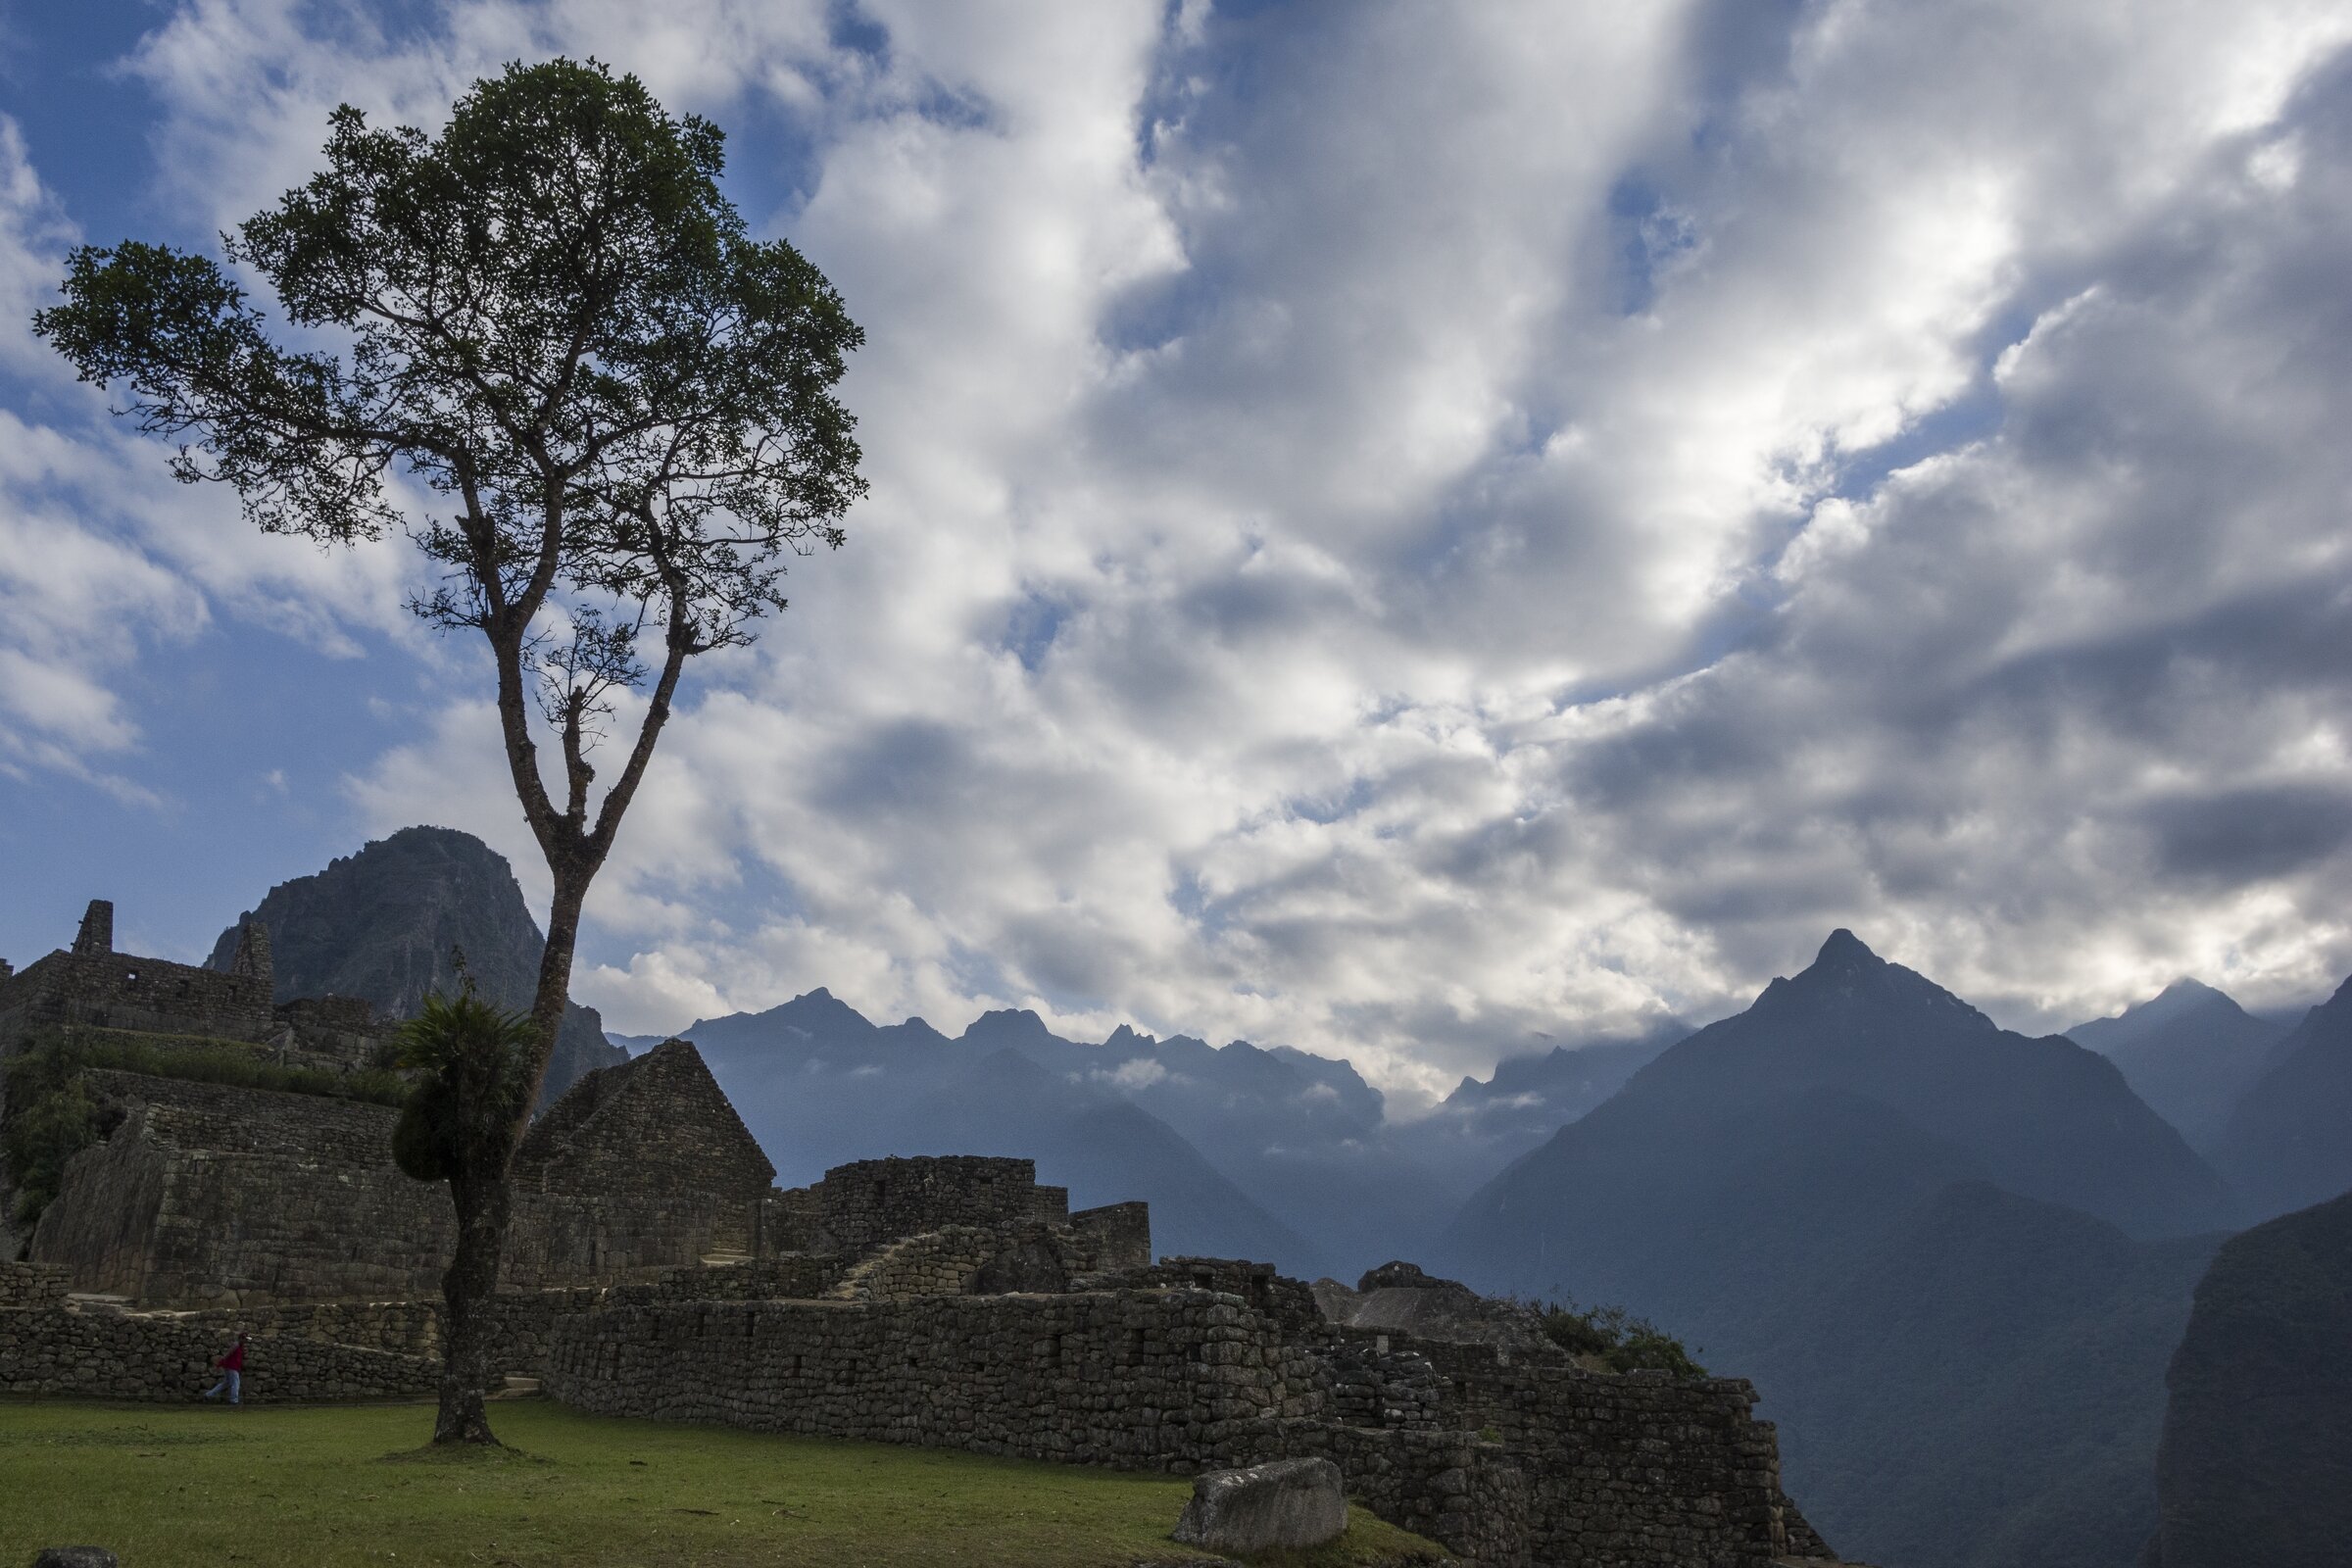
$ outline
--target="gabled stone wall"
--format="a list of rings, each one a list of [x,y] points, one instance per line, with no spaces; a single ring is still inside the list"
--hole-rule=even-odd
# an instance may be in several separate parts
[[[300,1300],[384,1300],[436,1298],[456,1230],[445,1187],[408,1179],[391,1159],[394,1109],[367,1102],[110,1072],[92,1072],[92,1087],[128,1109],[109,1141],[77,1154],[31,1240],[32,1258],[70,1267],[76,1290],[124,1296],[141,1305],[244,1307]],[[630,1094],[612,1100],[630,1115],[577,1120],[562,1165],[537,1173],[584,1172],[598,1191],[523,1187],[517,1193],[503,1279],[515,1288],[604,1284],[644,1278],[752,1246],[758,1201],[741,1185],[768,1168],[720,1170],[717,1191],[683,1166],[628,1187],[618,1179],[616,1157],[662,1096]]]
[[[747,1206],[741,1221],[743,1250],[749,1250],[751,1207],[772,1188],[775,1171],[690,1043],[673,1039],[627,1062],[590,1072],[535,1121],[514,1158],[514,1173],[516,1188],[590,1197],[635,1197],[651,1191],[689,1190],[726,1197]]]

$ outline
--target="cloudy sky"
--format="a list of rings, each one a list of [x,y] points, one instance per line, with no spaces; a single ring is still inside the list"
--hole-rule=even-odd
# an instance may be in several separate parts
[[[730,195],[825,269],[869,335],[847,382],[872,483],[844,550],[796,569],[793,607],[751,651],[705,662],[592,906],[576,991],[620,1030],[655,1031],[824,985],[878,1018],[918,1012],[953,1032],[985,1006],[1030,1005],[1087,1038],[1118,1023],[1342,1053],[1407,1097],[1553,1039],[1732,1009],[1841,924],[2021,1027],[2059,1027],[2193,973],[2260,1005],[2308,999],[2352,970],[2352,11],[2336,0],[1768,0],[1300,4],[626,0],[0,0],[0,952],[20,963],[66,940],[84,899],[113,897],[123,947],[190,958],[270,884],[413,821],[476,830],[544,888],[497,754],[481,657],[407,618],[405,546],[334,554],[247,532],[230,495],[188,489],[26,330],[74,244],[138,236],[199,246],[308,174],[334,104],[434,129],[468,82],[511,59],[595,54],[730,131]]]

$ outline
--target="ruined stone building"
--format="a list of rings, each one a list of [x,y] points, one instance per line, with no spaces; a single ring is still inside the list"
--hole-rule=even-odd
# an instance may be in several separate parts
[[[72,1157],[30,1236],[16,1239],[30,1260],[64,1265],[75,1292],[122,1297],[137,1307],[430,1298],[455,1237],[447,1193],[401,1174],[390,1153],[395,1107],[335,1093],[339,1079],[375,1065],[394,1027],[352,999],[317,998],[271,1005],[268,932],[248,924],[227,972],[114,952],[111,905],[93,902],[73,950],[53,953],[0,982],[0,1063],[39,1049],[63,1049],[77,1087],[100,1107],[104,1137]],[[536,1122],[515,1159],[516,1204],[505,1278],[520,1286],[602,1285],[720,1256],[754,1254],[775,1173],[690,1045],[674,1043],[584,1079]],[[262,1065],[315,1069],[300,1094],[175,1076],[173,1061],[243,1047]],[[0,1098],[0,1134],[11,1110]]]
[[[511,1380],[584,1410],[1177,1473],[1315,1455],[1337,1461],[1356,1501],[1482,1568],[1647,1564],[1749,1568],[1831,1555],[1780,1486],[1776,1439],[1743,1380],[1600,1371],[1529,1333],[1524,1314],[1400,1263],[1373,1271],[1352,1291],[1282,1278],[1266,1263],[1153,1256],[1144,1203],[1077,1210],[1023,1158],[939,1157],[856,1161],[788,1192],[689,1042],[673,1041],[580,1080],[535,1122],[516,1157],[514,1221],[493,1323],[493,1361]],[[429,1396],[439,1377],[438,1275],[452,1239],[447,1195],[392,1165],[392,1107],[335,1094],[283,1093],[177,1078],[94,1065],[81,1078],[113,1117],[102,1138],[73,1155],[21,1262],[0,1261],[0,1392],[185,1400],[202,1389],[221,1332],[251,1329],[247,1386],[254,1400]],[[234,1041],[324,1061],[363,1048],[381,1026],[331,1003],[270,1007],[266,943],[226,974],[115,955],[96,905],[75,947],[0,980],[0,1055],[60,1029]]]
[[[71,949],[55,951],[11,974],[0,974],[0,1054],[38,1030],[67,1025],[259,1043],[272,1039],[284,1026],[271,1004],[271,978],[268,932],[259,926],[243,927],[231,969],[225,972],[117,953],[113,945],[113,905],[106,901],[91,901]]]

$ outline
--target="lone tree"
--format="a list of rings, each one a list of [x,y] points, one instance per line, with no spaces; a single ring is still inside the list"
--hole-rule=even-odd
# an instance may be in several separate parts
[[[780,609],[787,554],[841,544],[840,517],[863,490],[852,421],[833,392],[861,335],[824,276],[785,241],[755,241],[720,188],[722,132],[698,117],[670,118],[634,76],[562,59],[477,81],[437,138],[413,127],[374,129],[349,105],[332,113],[325,170],[222,239],[229,260],[269,283],[294,335],[273,336],[238,282],[208,257],[142,242],[74,252],[59,304],[33,324],[89,381],[123,389],[143,432],[179,440],[175,476],[230,483],[261,529],[345,545],[403,528],[440,571],[410,608],[440,628],[473,627],[487,640],[512,780],[554,881],[547,940],[535,998],[527,1084],[496,1138],[468,1142],[449,1175],[460,1234],[444,1284],[450,1322],[435,1442],[494,1442],[483,1408],[485,1323],[511,1211],[509,1164],[539,1090],[564,1007],[582,902],[644,777],[690,657],[748,642],[757,619]],[[616,716],[635,736],[599,802],[590,753]],[[561,780],[544,777],[535,728],[560,742]]]

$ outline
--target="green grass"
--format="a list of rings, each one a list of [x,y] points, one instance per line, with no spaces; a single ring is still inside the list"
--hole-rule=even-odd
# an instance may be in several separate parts
[[[484,1568],[747,1568],[751,1565],[896,1568],[1016,1563],[1044,1568],[1098,1568],[1198,1557],[1165,1539],[1191,1490],[1186,1481],[924,1450],[587,1416],[539,1399],[496,1404],[492,1421],[512,1449],[454,1456],[419,1451],[433,1415],[426,1404],[228,1409],[0,1399],[0,1564],[17,1565],[45,1544],[105,1544],[130,1568],[344,1568],[348,1565],[480,1565]],[[1347,1537],[1312,1553],[1289,1554],[1267,1568],[1341,1568],[1435,1557],[1435,1548],[1353,1508]]]

